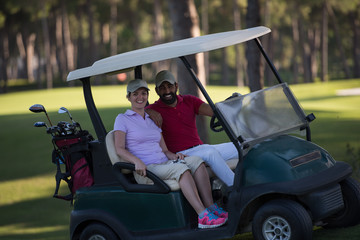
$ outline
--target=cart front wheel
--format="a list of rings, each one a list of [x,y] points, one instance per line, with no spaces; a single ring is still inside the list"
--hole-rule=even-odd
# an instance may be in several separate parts
[[[253,220],[252,229],[253,235],[256,240],[295,240],[312,239],[312,221],[306,210],[298,203],[292,200],[280,199],[278,200],[274,200],[267,203],[258,210],[255,215]]]

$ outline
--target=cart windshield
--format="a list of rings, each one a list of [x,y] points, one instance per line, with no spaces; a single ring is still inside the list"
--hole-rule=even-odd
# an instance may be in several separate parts
[[[215,104],[223,116],[238,139],[244,139],[243,146],[251,146],[267,138],[274,136],[299,130],[307,126],[306,116],[304,112],[288,87],[286,83],[284,83],[272,87],[254,92],[244,95],[237,96]]]

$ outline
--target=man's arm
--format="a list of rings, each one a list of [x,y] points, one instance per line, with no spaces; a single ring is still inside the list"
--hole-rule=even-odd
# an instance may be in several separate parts
[[[205,103],[204,103],[200,105],[199,110],[199,115],[203,115],[207,116],[212,117],[213,115],[214,114],[212,109],[209,104]]]
[[[146,108],[145,111],[149,116],[151,120],[153,120],[158,127],[161,128],[163,120],[161,114],[158,112],[152,109],[148,108]]]

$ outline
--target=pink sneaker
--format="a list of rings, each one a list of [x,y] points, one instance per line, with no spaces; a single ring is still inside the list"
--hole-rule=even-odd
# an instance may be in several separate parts
[[[226,223],[227,219],[219,217],[213,214],[212,212],[208,211],[207,211],[202,218],[198,217],[198,227],[201,228],[215,228],[223,225]]]
[[[214,205],[216,207],[210,210],[217,216],[223,218],[228,219],[228,212],[225,211],[215,203]]]

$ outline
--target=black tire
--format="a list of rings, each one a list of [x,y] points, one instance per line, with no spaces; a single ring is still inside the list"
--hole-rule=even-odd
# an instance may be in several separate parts
[[[348,227],[356,225],[360,222],[360,186],[359,182],[352,178],[348,178],[340,183],[342,191],[344,203],[344,209],[327,220],[327,224],[322,227],[330,229],[333,228],[339,228]]]
[[[279,199],[277,200],[273,200],[263,205],[255,214],[252,224],[252,233],[255,240],[291,240],[311,240],[313,230],[312,221],[307,211],[298,203],[294,201],[286,199]]]
[[[119,239],[115,233],[107,226],[103,224],[98,223],[94,223],[92,224],[91,224],[86,227],[85,228],[81,234],[80,239],[81,240],[117,240]]]

